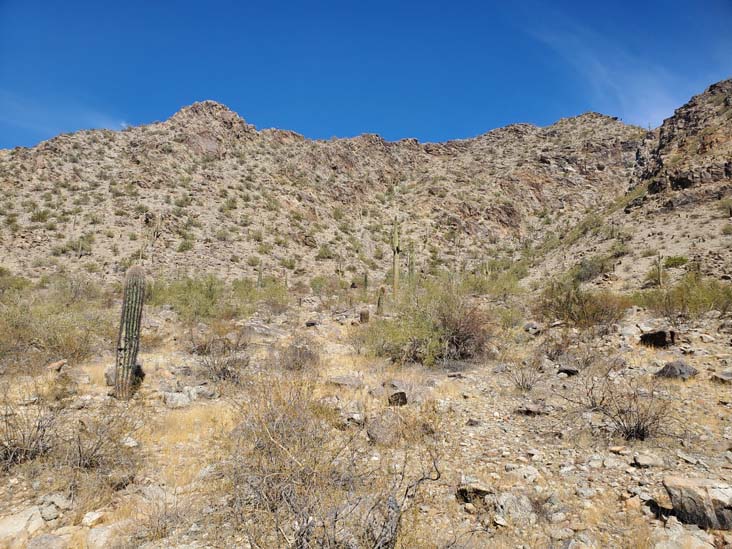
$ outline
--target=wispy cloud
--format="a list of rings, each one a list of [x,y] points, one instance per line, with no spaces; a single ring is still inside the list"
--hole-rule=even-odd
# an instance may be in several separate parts
[[[39,140],[47,139],[59,133],[92,128],[122,129],[127,125],[125,121],[74,101],[56,98],[47,100],[31,99],[12,92],[8,90],[0,89],[0,124],[21,129],[36,135]]]
[[[624,121],[642,126],[657,126],[666,118],[672,115],[675,109],[687,101],[692,94],[701,92],[703,87],[713,81],[713,75],[707,80],[692,81],[688,74],[683,75],[655,60],[626,48],[621,38],[608,36],[574,20],[565,13],[543,6],[539,10],[543,17],[530,23],[522,30],[560,55],[576,74],[580,84],[586,86],[590,93],[591,100],[598,110],[621,117]],[[727,51],[730,42],[723,44],[720,40],[719,47]]]

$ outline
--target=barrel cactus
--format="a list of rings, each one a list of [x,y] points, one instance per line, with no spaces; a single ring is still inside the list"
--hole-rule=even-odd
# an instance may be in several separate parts
[[[126,274],[119,332],[117,346],[115,372],[115,396],[120,399],[129,399],[139,378],[138,374],[137,357],[140,341],[141,322],[144,296],[145,292],[145,273],[141,267],[135,266],[130,268]]]

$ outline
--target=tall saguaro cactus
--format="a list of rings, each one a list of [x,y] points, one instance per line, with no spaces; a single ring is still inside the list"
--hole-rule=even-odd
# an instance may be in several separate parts
[[[139,348],[142,312],[145,289],[145,274],[143,269],[137,265],[129,269],[126,275],[125,280],[122,309],[117,346],[115,373],[115,396],[120,399],[127,399],[131,397],[137,371],[137,356]]]
[[[400,227],[397,219],[395,216],[392,232],[392,239],[391,246],[393,254],[393,289],[394,297],[396,298],[398,292],[399,282],[399,255],[401,250],[400,247]]]

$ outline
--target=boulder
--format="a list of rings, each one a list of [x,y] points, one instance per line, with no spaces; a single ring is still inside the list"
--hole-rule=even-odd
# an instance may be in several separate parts
[[[191,399],[189,395],[185,393],[181,392],[163,392],[162,395],[163,401],[166,407],[173,409],[183,408],[189,406],[191,403]]]
[[[725,371],[713,373],[711,377],[711,381],[718,383],[727,384],[732,383],[732,370],[725,370]]]
[[[686,380],[698,374],[698,370],[681,360],[676,360],[667,363],[658,371],[654,374],[656,377],[660,377]]]
[[[663,348],[675,345],[676,341],[676,333],[672,330],[659,330],[640,334],[640,343],[646,346],[658,348]]]
[[[398,413],[391,409],[387,409],[380,415],[374,418],[369,419],[366,426],[366,432],[369,439],[372,443],[388,446],[396,444],[400,440],[403,423]]]
[[[670,476],[663,479],[663,484],[670,498],[676,517],[684,523],[695,524],[703,528],[728,530],[732,529],[732,486],[722,481],[706,478],[689,478],[677,476]]]
[[[523,326],[524,331],[533,336],[539,336],[542,332],[542,327],[537,323],[533,321],[529,321]]]
[[[33,506],[7,517],[0,519],[0,547],[13,544],[25,539],[40,529],[44,523],[39,507]]]

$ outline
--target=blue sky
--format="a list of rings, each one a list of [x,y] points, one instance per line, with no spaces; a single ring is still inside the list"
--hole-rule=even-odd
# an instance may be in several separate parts
[[[321,1],[294,2],[125,0],[121,2],[0,0],[0,147],[30,146],[59,133],[94,127],[118,128],[165,119],[183,106],[202,99],[220,100],[256,126],[291,129],[313,138],[378,133],[390,140],[412,136],[426,142],[473,136],[512,122],[527,122],[543,125],[590,110],[617,116],[630,123],[656,126],[691,96],[713,82],[732,76],[732,0],[666,0],[598,2],[482,1]]]

